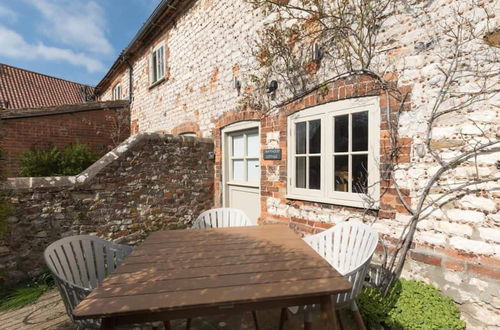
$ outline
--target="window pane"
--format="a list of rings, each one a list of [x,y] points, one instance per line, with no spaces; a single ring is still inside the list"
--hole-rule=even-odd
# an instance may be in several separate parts
[[[158,78],[157,71],[157,57],[156,52],[153,52],[152,57],[152,76],[153,82],[157,81],[157,76]]]
[[[343,115],[342,116],[338,116],[334,117],[335,120],[334,127],[335,149],[334,147],[335,152],[348,152],[348,127],[349,115]]]
[[[246,135],[248,136],[247,137],[247,156],[250,157],[259,157],[259,136],[257,132]]]
[[[306,153],[306,122],[296,123],[296,154],[302,154]]]
[[[244,157],[244,135],[240,134],[242,135],[238,135],[232,136],[232,156],[235,157]]]
[[[368,112],[362,112],[360,113],[356,113],[352,115],[352,151],[368,151]]]
[[[321,175],[320,177],[321,163],[321,157],[310,157],[309,160],[309,189],[320,189]]]
[[[297,157],[296,160],[296,187],[299,188],[306,188],[306,157]]]
[[[353,170],[352,178],[352,192],[357,193],[367,193],[367,185],[368,187],[367,180],[367,154],[363,155],[352,155],[352,172]]]
[[[233,160],[233,180],[245,181],[244,168],[244,161],[242,160]]]
[[[321,120],[314,120],[309,122],[309,153],[313,153],[313,154],[322,152],[321,151]]]
[[[159,62],[158,60],[159,66],[159,71],[158,69],[159,74],[159,78],[163,77],[164,75],[164,49],[162,46],[158,51],[158,56]]]
[[[248,159],[247,164],[248,182],[256,182],[260,181],[260,172],[259,161],[257,160],[249,160]]]
[[[334,166],[335,170],[334,175],[334,190],[339,191],[348,192],[348,156],[334,156]]]

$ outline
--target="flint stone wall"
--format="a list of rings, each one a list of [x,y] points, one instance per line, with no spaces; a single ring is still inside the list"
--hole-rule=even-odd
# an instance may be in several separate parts
[[[7,231],[0,240],[0,284],[11,282],[39,273],[44,268],[43,251],[52,242],[62,237],[81,234],[93,234],[119,243],[136,244],[146,237],[149,232],[165,229],[180,229],[188,227],[198,214],[213,206],[213,187],[214,165],[207,155],[214,150],[212,140],[193,137],[182,137],[158,133],[142,133],[128,139],[80,175],[75,177],[45,178],[9,178],[5,186],[9,199],[17,214],[9,218]]]

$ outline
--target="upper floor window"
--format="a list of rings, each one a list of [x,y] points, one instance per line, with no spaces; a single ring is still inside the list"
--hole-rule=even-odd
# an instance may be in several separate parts
[[[154,84],[164,78],[165,72],[165,49],[163,44],[159,45],[153,49],[151,56],[151,84]]]
[[[122,98],[121,88],[121,84],[119,83],[113,87],[112,94],[113,100],[121,100]]]
[[[379,101],[378,97],[366,97],[329,103],[301,111],[292,115],[288,119],[289,136],[288,141],[288,193],[287,197],[291,198],[358,207],[366,206],[365,202],[367,194],[378,201],[379,191],[378,183],[380,178],[379,162],[380,116]]]

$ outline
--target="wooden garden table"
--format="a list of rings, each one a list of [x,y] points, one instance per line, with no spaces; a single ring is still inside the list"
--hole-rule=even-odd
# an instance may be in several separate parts
[[[289,228],[282,225],[266,225],[264,226],[223,228],[213,229],[164,231],[153,233],[125,259],[123,263],[79,304],[73,313],[75,319],[102,318],[102,329],[112,329],[114,325],[159,321],[164,321],[169,327],[169,320],[207,315],[321,303],[323,319],[328,328],[336,329],[338,325],[330,296],[334,294],[348,292],[352,285]]]

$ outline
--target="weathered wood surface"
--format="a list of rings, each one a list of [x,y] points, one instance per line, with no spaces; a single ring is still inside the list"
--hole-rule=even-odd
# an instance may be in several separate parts
[[[274,307],[314,301],[320,302],[321,296],[350,291],[351,285],[321,257],[287,227],[280,225],[266,226],[157,232],[152,234],[96,289],[78,305],[73,314],[75,318],[112,318],[120,322],[172,319],[179,317],[195,316],[220,310],[221,313],[237,310]]]

